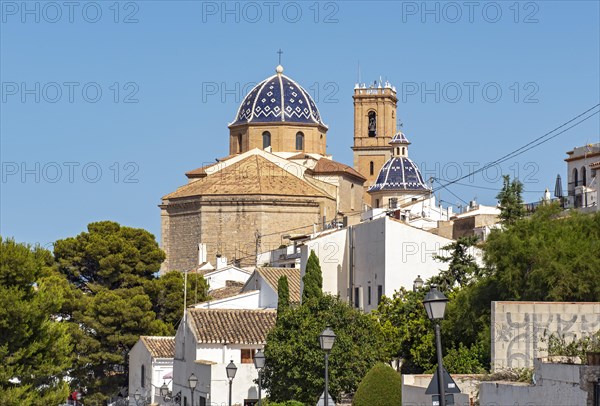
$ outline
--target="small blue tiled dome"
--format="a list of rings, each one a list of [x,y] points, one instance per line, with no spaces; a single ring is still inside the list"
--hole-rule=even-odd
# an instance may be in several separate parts
[[[240,105],[235,120],[230,125],[271,122],[287,122],[325,125],[322,121],[316,105],[307,91],[294,81],[283,74],[283,68],[278,65],[276,74],[262,81],[249,92]]]
[[[411,144],[411,142],[406,138],[405,134],[400,131],[395,134],[390,143],[391,144],[396,144],[394,143],[403,144]]]
[[[417,166],[412,160],[407,157],[393,157],[384,164],[379,173],[375,183],[367,191],[372,192],[384,190],[399,190],[426,191],[432,190],[425,183]]]

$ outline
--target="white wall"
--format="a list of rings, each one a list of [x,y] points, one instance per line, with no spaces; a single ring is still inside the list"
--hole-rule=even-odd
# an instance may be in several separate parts
[[[263,347],[259,346],[233,344],[229,345],[215,344],[197,344],[190,328],[186,326],[185,348],[182,350],[184,326],[182,322],[176,336],[176,357],[174,362],[173,381],[173,393],[182,392],[182,406],[184,395],[188,400],[188,405],[191,405],[191,394],[188,384],[188,379],[193,372],[198,379],[198,385],[195,392],[194,402],[198,406],[199,396],[207,397],[207,404],[213,406],[227,405],[228,399],[228,381],[226,375],[226,367],[232,359],[238,369],[232,387],[232,396],[233,404],[243,404],[243,399],[257,399],[258,388],[253,381],[257,379],[258,375],[253,363],[247,364],[241,364],[241,349],[258,349]],[[267,395],[264,391],[263,397]]]
[[[235,281],[243,283],[247,281],[251,274],[248,272],[232,266],[225,268],[205,274],[205,278],[209,285],[210,290],[222,288],[226,286],[226,281]]]
[[[341,229],[316,238],[306,242],[301,248],[301,277],[305,275],[306,266],[311,250],[314,250],[319,259],[323,277],[323,291],[328,294],[337,295],[344,299],[347,299],[348,280],[347,271],[348,266],[347,261],[347,239],[348,229]],[[301,292],[303,288],[303,283],[301,278]]]
[[[354,294],[358,288],[359,307],[368,312],[377,308],[378,288],[381,284],[383,294],[389,297],[401,287],[412,290],[413,282],[419,274],[424,281],[443,269],[447,269],[447,265],[434,259],[434,254],[444,254],[442,248],[453,241],[384,216],[371,221],[364,221],[354,226],[324,235],[307,242],[301,247],[302,275],[304,275],[310,250],[314,250],[319,258],[323,275],[323,291],[349,300],[349,290],[351,286]],[[371,299],[369,305],[369,285],[371,289]],[[353,250],[350,246],[352,240]]]
[[[211,308],[234,309],[258,309],[260,305],[259,301],[261,292],[254,290],[226,298],[212,301],[203,302],[195,305],[194,308]]]
[[[135,405],[134,395],[138,389],[142,396],[149,397],[151,402],[159,402],[159,396],[155,396],[156,388],[160,388],[166,382],[171,390],[171,380],[164,380],[163,376],[173,370],[173,359],[153,359],[149,351],[140,339],[129,352],[129,405]],[[141,368],[144,364],[145,373],[144,386],[141,385]]]

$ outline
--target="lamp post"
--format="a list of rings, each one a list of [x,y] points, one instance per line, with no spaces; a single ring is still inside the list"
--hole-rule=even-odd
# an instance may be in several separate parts
[[[232,383],[237,371],[237,368],[233,362],[233,360],[232,359],[226,368],[227,377],[229,381],[229,406],[233,405],[232,404]]]
[[[141,404],[143,405],[146,403],[144,397],[140,391],[141,390],[137,389],[134,395],[134,398],[136,405],[140,405],[140,400],[142,400],[142,402]]]
[[[328,325],[323,331],[319,337],[319,340],[321,349],[325,351],[325,382],[324,405],[328,406],[329,395],[328,388],[329,384],[328,363],[328,357],[331,350],[335,342],[336,336],[332,329]]]
[[[438,388],[440,399],[440,406],[446,406],[445,391],[444,378],[443,374],[442,351],[441,342],[440,321],[444,318],[446,306],[448,301],[447,297],[434,286],[432,286],[431,289],[424,298],[423,303],[427,313],[428,318],[433,322],[435,327],[436,347],[438,366]]]
[[[264,353],[262,349],[259,349],[256,353],[254,357],[254,363],[255,367],[258,371],[258,406],[261,406],[261,381],[262,369],[264,368],[265,364],[265,357]]]
[[[191,406],[194,406],[194,395],[195,387],[197,386],[198,380],[196,376],[192,373],[188,379],[188,384],[190,388],[191,392]]]

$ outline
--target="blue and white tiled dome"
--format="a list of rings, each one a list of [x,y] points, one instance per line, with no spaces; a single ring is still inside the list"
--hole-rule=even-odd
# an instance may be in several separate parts
[[[230,125],[271,122],[287,122],[325,125],[322,121],[316,105],[308,92],[297,83],[283,74],[283,67],[277,66],[276,74],[262,81],[249,92],[240,105],[235,120]]]
[[[385,190],[428,191],[432,189],[426,185],[420,172],[417,166],[412,160],[407,157],[393,157],[384,164],[379,173],[375,183],[368,189],[368,192],[373,192]]]

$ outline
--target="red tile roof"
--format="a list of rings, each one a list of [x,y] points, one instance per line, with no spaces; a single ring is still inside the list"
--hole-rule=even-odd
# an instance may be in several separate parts
[[[148,336],[141,336],[140,338],[150,353],[154,358],[174,358],[175,344],[175,337]]]
[[[188,310],[189,320],[190,325],[198,343],[215,344],[238,344],[261,345],[266,344],[266,337],[269,331],[274,327],[276,319],[276,311],[272,309],[204,309],[194,308]]]

